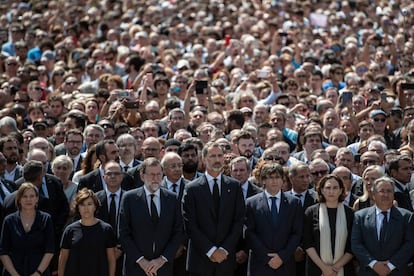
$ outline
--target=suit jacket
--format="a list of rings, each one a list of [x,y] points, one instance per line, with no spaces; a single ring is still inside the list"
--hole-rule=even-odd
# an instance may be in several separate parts
[[[182,177],[181,177],[180,181],[180,185],[178,193],[178,197],[177,197],[179,201],[181,203],[182,198],[183,196],[185,187],[190,181],[187,180]],[[161,187],[167,189],[168,191],[167,180],[166,182],[166,177],[164,177],[161,183]],[[181,208],[181,204],[180,205],[180,209]]]
[[[407,266],[411,259],[414,253],[414,227],[413,214],[405,209],[397,207],[391,207],[388,224],[393,227],[388,227],[385,238],[386,246],[381,246],[377,236],[376,221],[376,207],[373,206],[356,212],[353,225],[351,243],[353,253],[360,263],[360,270],[359,275],[378,275],[367,265],[373,260],[383,261],[388,260],[397,268],[389,275],[408,275]]]
[[[107,199],[107,194],[105,190],[102,190],[98,192],[97,191],[96,195],[100,201],[101,205],[99,209],[97,210],[96,217],[102,220],[107,223],[110,223],[109,214],[109,204],[110,204]],[[117,224],[119,224],[119,219],[120,203],[122,199],[122,197],[125,192],[124,190],[121,190],[120,199],[118,206],[117,212],[116,217],[117,215]],[[118,225],[114,226],[116,227],[112,226],[114,230],[115,234],[117,234]]]
[[[406,209],[412,212],[414,211],[413,209],[413,205],[411,203],[411,199],[408,191],[406,185],[405,185],[394,178],[391,178],[394,180],[395,184],[395,188],[394,195],[395,199],[397,202],[399,207]]]
[[[92,189],[95,193],[99,191],[103,190],[103,185],[99,167],[97,168],[85,175],[80,178],[78,186],[78,191],[84,188]],[[138,187],[135,183],[131,176],[126,173],[123,173],[124,177],[121,183],[121,187],[122,189],[127,191],[135,188]]]
[[[249,271],[251,276],[282,275],[295,275],[295,266],[294,253],[301,240],[303,221],[303,213],[299,199],[293,196],[287,194],[281,193],[281,198],[278,217],[276,226],[272,224],[272,217],[266,194],[263,192],[248,199],[246,206],[246,239],[251,252],[249,260]],[[271,258],[267,254],[269,253],[277,253],[283,262],[282,266],[276,270],[267,265]]]
[[[144,183],[140,176],[140,174],[141,164],[138,165],[128,170],[127,174],[130,175],[133,179],[133,183],[137,186],[135,187],[140,187],[144,185]]]
[[[56,157],[57,156],[62,155],[66,155],[66,148],[64,143],[60,143],[60,144],[55,146],[54,149]]]
[[[251,197],[259,193],[263,192],[263,190],[261,188],[249,181],[248,182],[248,186],[246,199]]]
[[[187,265],[187,270],[198,275],[208,275],[225,276],[234,274],[235,264],[235,252],[237,244],[242,233],[245,205],[240,185],[238,181],[225,175],[221,175],[220,211],[218,215],[215,213],[212,194],[210,190],[206,176],[204,175],[189,183],[186,188],[183,198],[183,215],[185,226],[189,239]],[[206,254],[214,246],[224,248],[229,254],[226,260],[219,264],[211,261]]]
[[[124,195],[121,202],[119,226],[119,239],[126,255],[124,271],[126,276],[133,275],[146,275],[145,273],[136,262],[141,257],[150,260],[163,256],[168,260],[158,271],[157,275],[172,275],[172,266],[174,258],[178,248],[182,241],[183,232],[182,219],[180,213],[179,202],[175,194],[164,189],[160,189],[160,203],[161,207],[159,221],[157,225],[153,224],[148,206],[144,186],[127,192]]]
[[[303,212],[309,207],[317,203],[317,194],[314,190],[310,189],[308,189],[305,195],[305,197],[302,209],[303,209]],[[290,195],[295,196],[292,192],[292,190],[290,190],[284,193]]]

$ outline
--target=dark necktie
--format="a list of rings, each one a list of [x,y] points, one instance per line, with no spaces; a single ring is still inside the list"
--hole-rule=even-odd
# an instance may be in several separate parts
[[[302,204],[302,202],[301,197],[302,199],[302,194],[295,194],[295,195],[300,201],[301,206]]]
[[[124,172],[127,172],[129,168],[129,166],[124,166]]]
[[[109,222],[111,226],[112,226],[114,231],[116,232],[116,204],[115,202],[116,194],[112,193],[110,196],[111,198],[110,202],[109,215]]]
[[[175,182],[172,186],[173,192],[176,193],[177,193],[177,186],[178,186]]]
[[[277,197],[270,197],[271,201],[271,207],[272,221],[273,225],[276,225],[278,217],[278,212],[276,203]]]
[[[383,215],[383,219],[381,224],[380,233],[380,242],[381,246],[384,245],[386,234],[388,222],[388,212],[386,211],[382,211],[381,214]]]
[[[153,194],[150,195],[151,197],[150,207],[151,211],[151,217],[154,224],[157,225],[158,223],[159,218],[156,206],[154,200],[155,195]]]
[[[219,189],[218,185],[217,180],[218,179],[214,178],[213,193],[213,199],[215,212],[217,216],[219,215],[220,203],[220,198]]]
[[[73,168],[73,172],[76,172],[75,159],[72,158]]]

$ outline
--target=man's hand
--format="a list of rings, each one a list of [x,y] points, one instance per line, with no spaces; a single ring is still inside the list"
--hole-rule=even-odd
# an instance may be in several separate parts
[[[273,269],[278,269],[283,263],[283,262],[280,257],[279,257],[277,253],[269,253],[268,256],[273,258],[268,262],[268,265]]]
[[[153,274],[151,274],[148,272],[149,262],[149,261],[144,258],[142,258],[138,263],[141,268],[146,274],[146,275],[151,276],[153,276]]]
[[[150,261],[146,271],[147,275],[157,275],[157,273],[158,269],[162,267],[166,262],[164,258],[160,257],[157,258]]]
[[[305,253],[301,247],[297,247],[294,254],[295,262],[301,262],[305,260]]]
[[[388,266],[387,267],[387,262],[378,262],[374,265],[373,269],[377,274],[381,276],[385,276],[389,274],[391,272]]]
[[[185,251],[185,247],[184,245],[180,245],[180,246],[177,251],[175,257],[175,259],[179,258],[184,252]]]
[[[220,263],[227,259],[227,255],[225,251],[221,249],[216,249],[213,253],[210,258],[211,261],[214,262]]]
[[[123,252],[120,248],[120,246],[119,244],[116,248],[115,246],[115,258],[118,259],[121,255],[122,257]]]
[[[248,257],[245,251],[243,250],[239,250],[241,251],[236,252],[235,257],[236,255],[236,261],[238,264],[242,264],[242,263],[246,262],[246,261]]]

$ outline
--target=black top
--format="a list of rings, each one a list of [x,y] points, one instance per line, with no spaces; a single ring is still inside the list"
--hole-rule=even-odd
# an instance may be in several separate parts
[[[329,221],[331,237],[331,246],[332,256],[334,256],[335,249],[335,245],[336,227],[336,222],[337,208],[327,208],[328,217]]]
[[[114,233],[110,225],[98,219],[98,222],[91,226],[84,226],[78,221],[71,224],[65,229],[61,243],[61,248],[65,249],[69,249],[69,254],[65,269],[65,276],[83,276],[102,276],[109,275],[109,269],[106,249],[116,247],[116,242]]]
[[[52,221],[50,215],[41,211],[37,211],[35,219],[29,232],[26,233],[21,222],[19,210],[7,216],[4,221],[0,243],[0,255],[8,255],[10,258],[15,268],[20,275],[30,275],[36,271],[43,257],[47,253],[54,253],[54,233]],[[43,275],[51,275],[47,269]],[[4,275],[10,275],[10,274],[4,271]]]
[[[371,206],[369,197],[366,201],[363,201],[359,200],[358,205],[358,210],[359,210],[370,207]]]

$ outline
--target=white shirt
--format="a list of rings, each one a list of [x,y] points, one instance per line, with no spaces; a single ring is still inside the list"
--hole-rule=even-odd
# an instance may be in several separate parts
[[[124,168],[127,166],[128,168],[127,170],[132,168],[133,166],[134,159],[133,159],[127,164],[125,164],[121,159],[119,162],[123,172],[125,172]]]
[[[216,177],[214,177],[208,174],[208,172],[205,173],[208,182],[211,194],[213,194],[214,179],[218,180],[217,181],[219,192],[220,196],[221,194],[221,177],[222,175],[220,174]]]
[[[115,199],[114,197],[116,209],[116,214],[118,214],[119,207],[120,203],[121,192],[121,188],[120,188],[115,192],[114,193],[106,189],[106,194],[108,206],[108,213],[109,211],[112,198],[111,195],[114,194],[115,194]]]
[[[66,156],[68,156],[73,162],[73,166],[72,171],[74,172],[78,171],[76,169],[78,165],[81,154],[78,154],[78,155],[74,157],[70,157],[67,153]]]
[[[248,199],[247,198],[248,185],[248,181],[245,182],[245,183],[241,185],[242,193],[243,191],[244,200]]]
[[[272,201],[271,197],[275,197],[277,198],[276,201],[277,210],[279,213],[280,208],[281,198],[281,190],[279,190],[279,191],[275,196],[268,193],[266,189],[265,192],[265,194],[268,202],[269,210],[271,210],[272,202]]]
[[[158,189],[155,193],[151,193],[146,187],[144,184],[144,188],[146,196],[148,209],[151,215],[151,195],[153,194],[155,195],[153,199],[153,200],[157,209],[158,215],[159,217],[160,215],[160,210],[161,206],[160,201],[160,189]]]
[[[177,196],[178,196],[180,189],[181,182],[181,178],[176,182],[171,182],[166,176],[165,178],[167,185],[167,189],[172,192],[174,192],[173,187],[174,184],[178,185],[176,187],[176,192]]]
[[[306,189],[304,192],[300,193],[297,192],[292,189],[291,192],[293,196],[297,196],[295,195],[299,194],[303,195],[299,198],[301,202],[301,205],[304,206],[304,202],[307,191]]]
[[[381,210],[377,207],[375,207],[376,211],[376,227],[378,240],[380,240],[380,233],[381,227],[384,217],[382,213],[383,211]],[[387,221],[389,221],[390,211],[391,210],[387,210]]]

